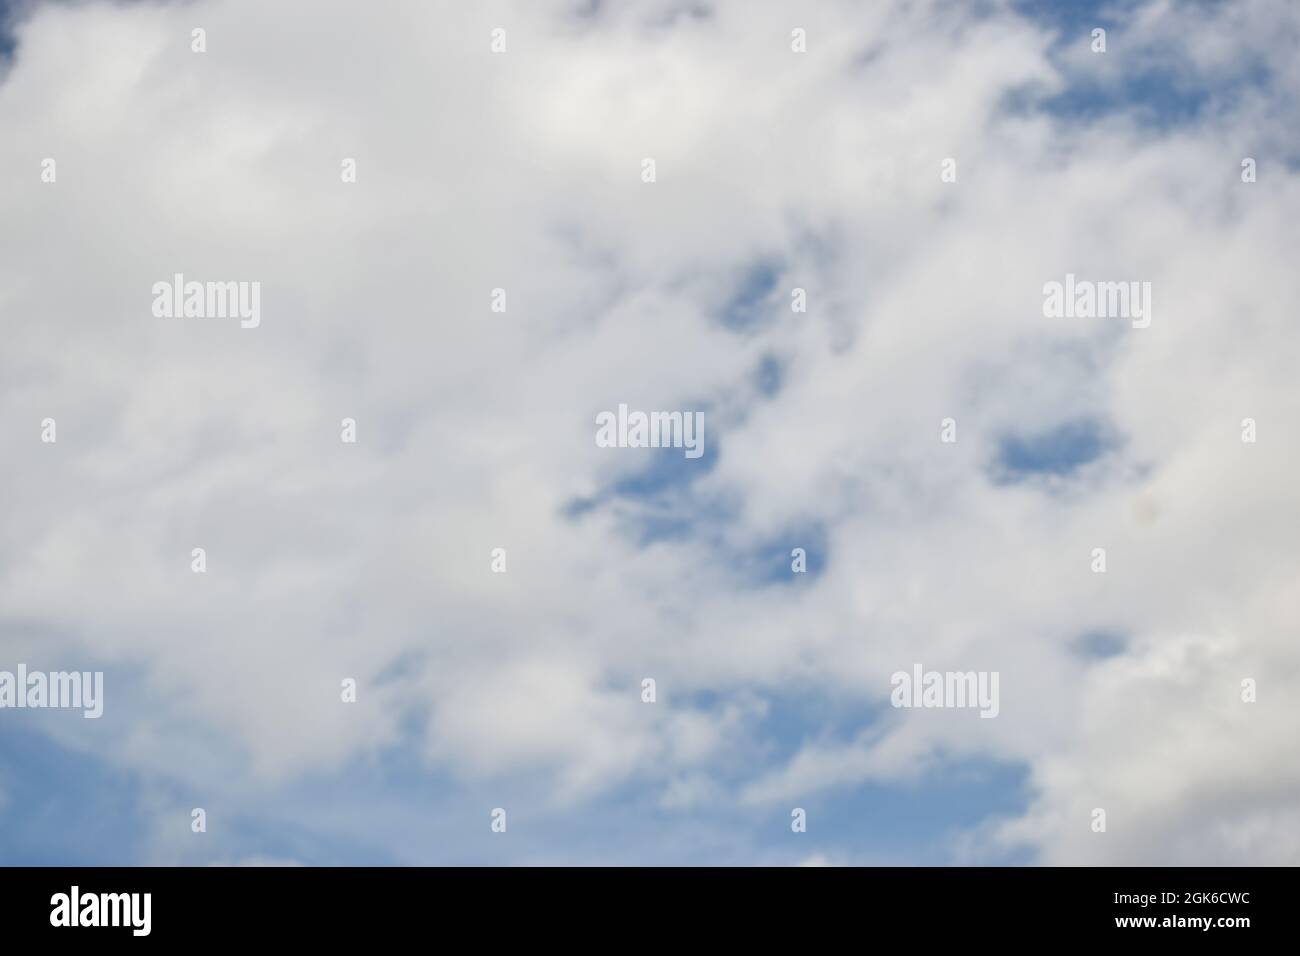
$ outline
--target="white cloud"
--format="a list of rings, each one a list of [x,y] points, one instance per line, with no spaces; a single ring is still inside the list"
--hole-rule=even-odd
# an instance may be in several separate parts
[[[1282,729],[1295,724],[1296,573],[1294,323],[1281,306],[1300,294],[1289,248],[1300,192],[1278,125],[1298,84],[1280,37],[1296,12],[1281,2],[1169,30],[1157,4],[1096,68],[1122,73],[1126,51],[1159,49],[1213,75],[1250,55],[1272,65],[1275,91],[1225,99],[1193,127],[1156,130],[1119,116],[1090,125],[1004,109],[1013,92],[1062,86],[1046,32],[1008,14],[980,19],[957,5],[823,5],[794,22],[781,4],[725,3],[694,19],[667,2],[579,18],[568,4],[401,6],[361,21],[349,4],[42,7],[22,28],[16,63],[0,88],[0,322],[0,427],[13,464],[0,473],[2,657],[63,655],[139,673],[139,697],[107,699],[111,760],[199,785],[253,793],[393,747],[413,720],[429,765],[470,782],[540,771],[558,804],[589,801],[630,780],[649,781],[665,806],[776,800],[865,780],[908,780],[946,755],[1026,762],[1037,795],[1026,815],[984,835],[997,846],[1025,843],[1050,862],[1296,862],[1296,846],[1267,837],[1298,810]],[[562,512],[644,461],[593,446],[594,414],[623,401],[638,407],[708,407],[705,437],[723,450],[696,492],[737,509],[708,534],[642,546],[624,531],[637,503],[601,504],[577,521]],[[913,664],[1002,671],[1003,714],[993,722],[889,711],[855,740],[814,739],[786,765],[760,761],[762,698],[798,690],[853,708],[886,704],[890,672]],[[985,469],[1003,430],[1036,430],[1083,414],[1109,420],[1122,440],[1110,461],[1055,489],[991,484]],[[1153,326],[1042,318],[1041,285],[1068,273],[1153,282]],[[151,317],[150,284],[173,274],[262,282],[263,327]],[[826,573],[790,588],[739,587],[727,561],[814,522],[830,535]],[[755,261],[780,264],[770,321],[738,335],[715,317]],[[1069,643],[1098,625],[1128,634],[1128,651],[1109,662],[1082,662]],[[784,360],[784,389],[756,402],[748,378],[766,353]],[[1105,804],[1113,830],[1092,840],[1087,811]],[[1260,182],[1239,182],[1240,157],[1259,153]],[[1242,676],[1260,678],[1260,704],[1238,703]],[[788,312],[792,286],[809,289],[809,314]],[[39,444],[39,421],[58,418],[59,444]],[[507,27],[509,53],[488,52],[489,29]],[[958,419],[958,444],[938,443],[940,418]],[[788,52],[794,25],[809,29],[809,53]],[[656,677],[662,701],[641,704],[641,677]],[[357,446],[336,439],[343,416],[358,420]],[[1088,553],[1104,544],[1110,572],[1090,574]],[[189,52],[192,25],[208,29],[209,53]],[[59,160],[57,185],[39,183],[43,156]],[[491,548],[508,549],[508,574],[489,573]],[[358,184],[339,183],[341,158],[357,158]],[[194,546],[208,549],[209,574],[189,573]],[[361,684],[357,705],[339,703],[339,680]],[[939,182],[940,160],[958,159],[958,184]],[[1237,437],[1245,416],[1261,423],[1257,445]],[[659,182],[639,182],[642,157],[657,159]],[[509,290],[506,315],[487,309],[496,286]],[[691,706],[707,690],[725,705]]]

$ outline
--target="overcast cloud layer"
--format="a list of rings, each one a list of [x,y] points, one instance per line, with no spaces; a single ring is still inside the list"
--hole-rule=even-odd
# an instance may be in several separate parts
[[[0,710],[0,824],[0,857],[35,862],[998,862],[1151,864],[1300,863],[1300,562],[1297,213],[1300,209],[1300,7],[1286,0],[1184,5],[1152,0],[1054,21],[1009,3],[539,2],[508,4],[224,0],[220,3],[35,5],[9,12],[12,47],[0,72],[0,668],[105,670],[105,716]],[[890,675],[913,667],[1000,672],[1000,716],[890,708]],[[595,447],[595,415],[617,407],[704,410],[706,455]],[[174,275],[262,282],[262,323],[153,317],[151,285]],[[1152,323],[1043,317],[1043,284],[1066,276],[1151,282]],[[508,834],[489,832],[491,808],[510,810]],[[792,807],[808,808],[808,833],[790,833]],[[208,833],[190,833],[191,807],[207,808]],[[1089,49],[1093,26],[1109,28],[1105,54]],[[339,442],[343,417],[356,418],[357,444]],[[491,573],[491,549],[507,549],[508,573]],[[192,548],[206,548],[208,573],[191,574]],[[789,571],[796,547],[808,550],[808,574]],[[57,444],[40,441],[43,418],[58,420]],[[358,680],[357,703],[339,701],[345,677]],[[340,182],[343,158],[356,158],[357,183]],[[191,52],[192,28],[207,30],[207,53]],[[40,181],[44,157],[57,159],[57,183]],[[1258,182],[1242,183],[1242,158],[1257,160]]]

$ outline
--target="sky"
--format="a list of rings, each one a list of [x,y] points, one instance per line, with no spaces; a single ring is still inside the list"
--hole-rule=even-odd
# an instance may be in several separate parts
[[[1300,209],[1300,6],[1287,1],[1082,3],[705,0],[498,3],[199,0],[190,3],[0,2],[0,669],[103,671],[105,713],[0,708],[0,864],[173,865],[1187,865],[1300,863],[1300,555],[1297,213]],[[155,315],[153,284],[179,273],[193,280],[260,282],[260,322]],[[892,707],[891,674],[926,670],[999,673],[1000,712]],[[702,412],[705,449],[598,447],[595,416],[618,407]],[[1044,285],[1065,278],[1151,283],[1151,322],[1044,315]]]

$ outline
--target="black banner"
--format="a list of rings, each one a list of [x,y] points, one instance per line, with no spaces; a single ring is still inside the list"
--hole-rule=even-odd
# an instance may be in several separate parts
[[[0,870],[0,910],[7,940],[57,941],[74,933],[79,944],[117,941],[342,943],[408,939],[422,931],[459,929],[495,939],[543,942],[582,937],[615,945],[667,944],[682,933],[767,942],[839,937],[866,941],[963,942],[986,945],[1003,941],[1128,939],[1139,945],[1185,945],[1196,940],[1220,947],[1289,935],[1292,872],[1283,869],[1163,868],[627,869],[521,869],[17,868]]]

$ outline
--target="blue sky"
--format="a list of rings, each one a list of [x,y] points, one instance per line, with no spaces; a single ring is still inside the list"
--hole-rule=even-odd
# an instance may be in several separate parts
[[[220,805],[206,807],[220,833],[215,854],[198,853],[181,858],[186,863],[233,860],[297,861],[306,865],[473,865],[547,860],[559,845],[561,860],[696,865],[778,862],[793,852],[907,865],[940,865],[951,861],[949,840],[992,815],[1017,813],[1026,803],[1024,769],[982,761],[946,765],[912,785],[869,785],[830,792],[805,803],[813,824],[806,840],[789,831],[787,811],[724,811],[693,815],[689,822],[701,834],[699,846],[678,843],[683,820],[630,792],[616,794],[575,814],[518,814],[509,848],[484,831],[471,808],[484,798],[418,766],[400,747],[339,775],[313,779],[255,808],[238,807],[227,820]],[[138,865],[152,862],[146,851],[152,832],[144,791],[158,784],[104,764],[93,755],[52,746],[45,734],[20,731],[3,735],[7,791],[1,852],[8,865]],[[774,756],[794,750],[806,735],[826,734],[828,714],[814,702],[775,701],[761,732]],[[341,829],[332,819],[341,805],[384,806],[404,821],[409,845],[398,848],[381,841],[394,835],[382,826],[379,840],[367,840],[362,822]],[[167,795],[179,805],[204,798],[181,788]],[[187,819],[177,818],[172,825],[178,840],[188,834]],[[1008,854],[1000,863],[1026,862],[1024,855]],[[646,851],[661,840],[665,849]]]

